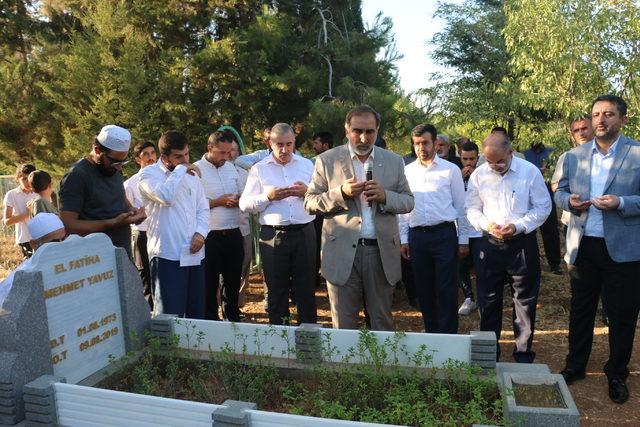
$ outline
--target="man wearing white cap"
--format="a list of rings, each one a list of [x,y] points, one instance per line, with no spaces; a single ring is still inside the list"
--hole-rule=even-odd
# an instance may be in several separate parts
[[[30,244],[34,252],[45,243],[64,240],[65,234],[65,229],[63,223],[57,215],[50,213],[39,213],[26,223],[31,237]],[[0,314],[2,311],[2,306],[11,289],[16,272],[27,268],[31,265],[32,257],[22,263],[3,280],[0,284]]]
[[[115,246],[124,248],[131,258],[131,235],[130,224],[138,224],[146,218],[144,208],[134,208],[126,198],[123,183],[122,167],[129,162],[128,158],[131,136],[128,130],[115,125],[104,126],[93,142],[89,155],[75,163],[63,178],[60,187],[60,216],[68,233],[82,236],[97,232],[102,232],[108,235]]]

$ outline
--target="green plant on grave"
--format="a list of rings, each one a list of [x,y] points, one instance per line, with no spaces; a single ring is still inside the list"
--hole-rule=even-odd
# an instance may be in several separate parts
[[[343,357],[343,362],[356,361],[360,363],[346,365],[338,371],[319,364],[313,370],[314,386],[306,387],[288,384],[283,389],[283,398],[291,413],[369,422],[427,426],[485,423],[501,423],[502,404],[494,382],[482,377],[479,369],[465,364],[449,362],[442,371],[443,380],[437,379],[437,370],[432,366],[433,352],[423,346],[414,354],[410,354],[402,343],[405,334],[399,333],[387,338],[380,345],[372,332],[363,330],[356,345],[350,348]],[[389,368],[390,363],[398,363],[401,358],[412,361],[413,368]],[[329,343],[323,343],[323,348],[333,351]]]
[[[176,337],[165,344],[155,337],[149,337],[136,365],[126,370],[127,391],[215,403],[230,399],[256,402],[260,408],[282,410],[296,414],[370,422],[425,426],[487,424],[502,424],[502,402],[494,382],[482,376],[479,368],[456,362],[448,362],[441,370],[433,367],[433,351],[423,345],[415,352],[409,352],[404,344],[405,334],[398,333],[379,341],[375,334],[367,330],[360,331],[358,342],[343,354],[331,341],[329,332],[322,335],[323,360],[340,360],[338,364],[316,363],[302,379],[280,379],[274,360],[269,355],[274,353],[274,340],[281,338],[286,346],[287,361],[294,348],[289,329],[278,330],[274,327],[255,331],[248,335],[241,333],[236,325],[232,342],[223,344],[218,352],[211,352],[207,361],[196,361],[186,358],[187,354],[179,349],[178,343],[186,344],[189,349],[202,347],[204,335],[192,327],[184,328],[190,337]],[[254,353],[249,353],[248,343],[252,343]],[[409,367],[392,366],[407,362]]]

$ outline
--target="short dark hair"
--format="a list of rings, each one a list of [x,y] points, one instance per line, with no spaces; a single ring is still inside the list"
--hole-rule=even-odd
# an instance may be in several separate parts
[[[438,134],[437,130],[434,125],[428,124],[419,124],[413,128],[411,132],[411,136],[420,136],[426,133],[430,133],[434,142],[437,138]]]
[[[216,131],[209,135],[207,143],[210,145],[214,145],[221,142],[226,142],[228,143],[237,142],[234,134],[231,131],[226,130],[222,131]]]
[[[52,181],[50,174],[45,171],[41,170],[35,170],[29,174],[28,179],[30,185],[35,193],[40,193],[48,188]]]
[[[36,168],[33,164],[29,164],[28,163],[24,164],[21,164],[17,167],[16,172],[16,178],[21,178],[28,177],[30,173],[36,170]]]
[[[333,135],[329,132],[323,131],[315,133],[312,137],[312,140],[320,139],[321,143],[326,144],[327,144],[329,148],[332,148],[334,143],[333,139]]]
[[[622,117],[627,116],[627,104],[621,97],[614,95],[603,95],[599,96],[592,102],[591,107],[591,111],[594,106],[597,102],[608,102],[614,104]]]
[[[182,150],[189,145],[186,136],[182,133],[178,131],[174,130],[170,130],[163,133],[160,138],[158,142],[158,146],[161,154],[166,155],[170,155],[172,150]]]
[[[133,149],[134,157],[138,158],[142,152],[144,150],[149,147],[153,147],[155,152],[156,151],[157,151],[155,144],[149,141],[145,141],[136,144]]]
[[[477,153],[479,153],[479,148],[477,144],[471,141],[468,141],[461,145],[460,149],[462,150],[460,151],[474,151]]]
[[[494,127],[493,127],[490,133],[493,133],[498,132],[502,133],[507,136],[508,136],[508,134],[507,129],[501,126],[496,126]]]
[[[380,114],[376,111],[370,106],[365,104],[354,107],[347,114],[345,120],[345,125],[350,126],[352,118],[355,116],[359,116],[368,114],[372,114],[374,116],[376,123],[376,127],[379,127],[380,123]]]

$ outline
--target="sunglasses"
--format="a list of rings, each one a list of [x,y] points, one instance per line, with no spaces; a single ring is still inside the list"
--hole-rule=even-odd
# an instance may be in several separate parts
[[[128,157],[124,160],[121,161],[113,158],[108,155],[103,153],[105,157],[109,160],[110,164],[111,167],[118,166],[123,166],[127,164],[131,161]]]

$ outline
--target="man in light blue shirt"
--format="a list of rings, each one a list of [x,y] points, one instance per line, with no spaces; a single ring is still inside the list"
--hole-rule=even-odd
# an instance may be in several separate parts
[[[595,135],[594,140],[572,150],[565,155],[555,198],[557,204],[570,214],[567,236],[567,252],[565,259],[569,266],[572,293],[569,332],[569,351],[562,374],[568,384],[585,377],[585,371],[592,347],[594,322],[600,291],[604,289],[606,310],[609,318],[609,359],[603,367],[608,379],[610,399],[616,403],[624,403],[629,397],[626,381],[640,305],[640,288],[637,282],[640,275],[640,177],[640,143],[623,136],[620,131],[627,121],[627,105],[622,98],[611,95],[597,97],[592,104],[592,124]]]

